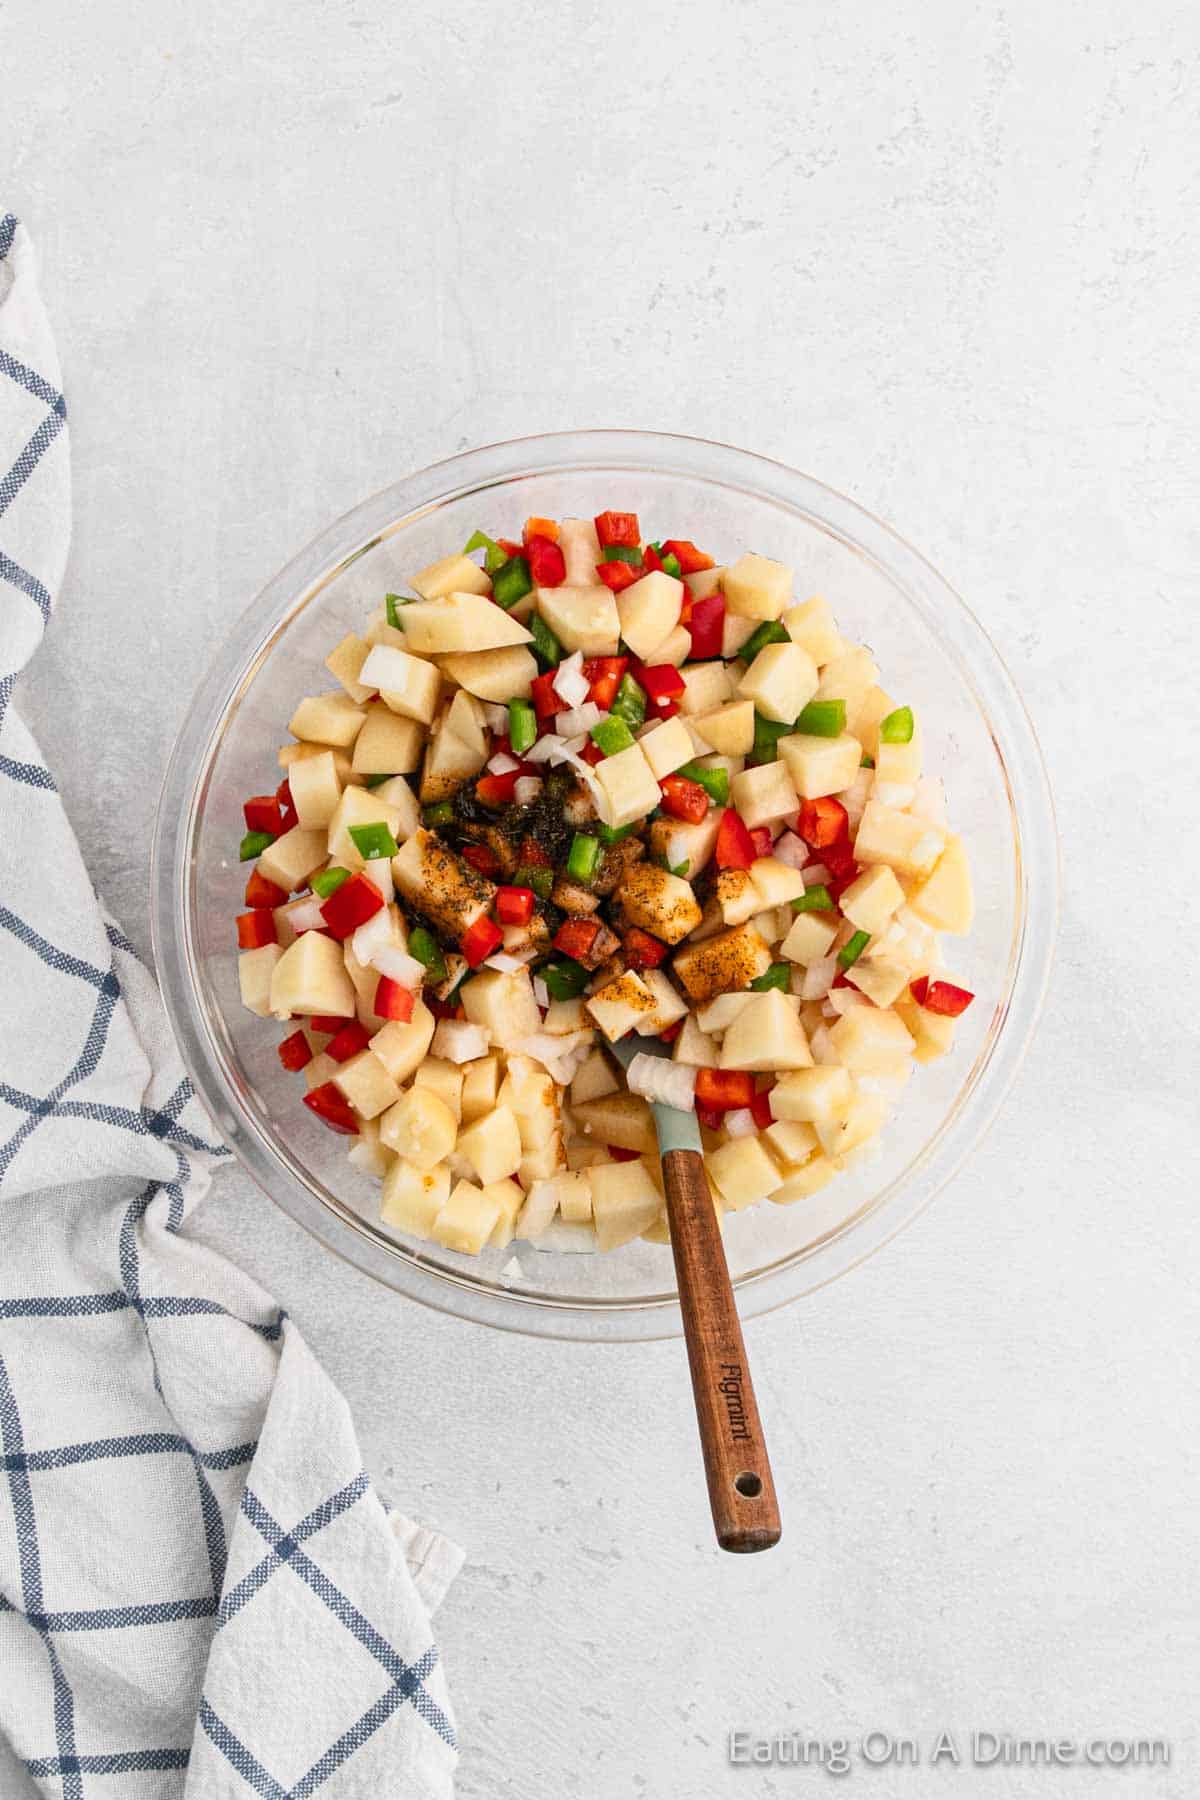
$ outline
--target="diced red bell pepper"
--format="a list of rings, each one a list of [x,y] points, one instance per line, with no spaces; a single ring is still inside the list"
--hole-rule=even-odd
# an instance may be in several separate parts
[[[291,829],[299,822],[291,792],[289,779],[285,776],[276,789],[276,798],[279,803],[281,811],[281,821],[283,832]]]
[[[709,796],[701,784],[676,774],[666,776],[660,783],[661,803],[662,811],[672,817],[694,824],[704,819],[709,807]]]
[[[527,519],[523,529],[523,541],[526,546],[536,537],[543,537],[557,544],[560,536],[558,521],[552,519],[534,516]]]
[[[523,545],[500,537],[496,542],[509,559],[524,554]]]
[[[696,1108],[698,1123],[709,1130],[717,1131],[723,1127],[723,1112],[697,1103]]]
[[[637,549],[641,540],[638,516],[634,513],[606,511],[596,516],[594,522],[601,546],[615,545]]]
[[[838,879],[848,876],[852,879],[857,873],[857,866],[849,836],[840,836],[821,848],[818,854],[819,860]]]
[[[594,767],[604,759],[604,753],[597,743],[590,741],[581,749],[580,754],[585,762]]]
[[[564,583],[566,572],[564,555],[559,545],[548,537],[536,535],[526,539],[526,555],[532,582],[538,587],[555,587]]]
[[[753,1075],[747,1072],[710,1069],[698,1069],[696,1073],[695,1096],[697,1106],[703,1106],[719,1112],[749,1108],[753,1106],[755,1096]]]
[[[622,1163],[638,1159],[640,1153],[634,1150],[612,1145],[607,1145],[606,1150],[612,1161]]]
[[[260,907],[237,916],[236,924],[239,949],[247,950],[255,949],[278,941],[276,923],[272,912]]]
[[[501,930],[491,918],[485,914],[477,918],[464,934],[461,941],[461,951],[470,967],[477,967],[498,948],[502,941]]]
[[[370,1034],[360,1021],[354,1019],[344,1023],[326,1046],[326,1053],[336,1062],[346,1062],[366,1048],[370,1040]]]
[[[803,801],[800,810],[798,826],[799,835],[814,849],[822,849],[833,844],[840,838],[848,836],[848,817],[845,807],[831,795]]]
[[[664,568],[662,557],[649,543],[643,551],[643,561],[645,569],[650,572],[662,572]]]
[[[346,1016],[328,1015],[313,1015],[308,1021],[310,1029],[322,1035],[335,1035],[347,1022]]]
[[[252,908],[274,908],[284,904],[288,898],[287,892],[263,876],[256,868],[250,875],[245,889],[245,904]]]
[[[750,832],[750,836],[756,858],[766,857],[771,855],[773,844],[772,834],[767,826],[754,827]]]
[[[553,947],[561,953],[581,962],[591,951],[600,932],[600,922],[593,919],[569,918],[562,925],[553,940]]]
[[[619,593],[640,579],[644,571],[622,561],[603,561],[595,565],[595,571],[599,580],[614,593]]]
[[[313,1052],[303,1031],[297,1030],[278,1045],[277,1049],[280,1062],[285,1069],[295,1072],[303,1069],[312,1060]]]
[[[539,720],[548,719],[564,708],[564,703],[553,686],[555,670],[551,670],[531,680],[531,695],[537,716]]]
[[[678,668],[668,664],[646,665],[637,662],[630,671],[645,690],[650,701],[656,703],[676,699],[686,691],[686,683]]]
[[[407,1023],[411,1021],[417,997],[414,991],[390,977],[380,976],[374,999],[374,1011],[376,1016],[389,1021]]]
[[[527,925],[533,915],[535,896],[532,889],[524,886],[500,886],[496,892],[495,911],[497,919],[502,925]]]
[[[280,803],[274,794],[251,797],[244,803],[243,811],[247,832],[264,832],[277,837],[284,829]]]
[[[321,913],[330,932],[335,938],[345,939],[377,913],[384,905],[382,895],[362,871],[358,871],[333,892],[321,905]]]
[[[671,1045],[678,1038],[682,1031],[684,1020],[676,1020],[658,1034],[660,1041]]]
[[[342,1135],[358,1135],[358,1119],[353,1109],[333,1082],[327,1082],[303,1096],[303,1103],[332,1130]]]
[[[461,853],[463,860],[480,873],[490,878],[499,871],[499,859],[490,846],[478,843],[469,843],[463,846]]]
[[[480,802],[486,806],[499,808],[512,802],[515,795],[515,786],[520,773],[520,769],[499,775],[488,774],[480,778],[476,784],[476,795]]]
[[[729,807],[723,814],[718,831],[714,852],[714,859],[718,868],[748,869],[755,859],[754,840],[738,813]]]
[[[694,573],[714,567],[714,558],[699,550],[690,540],[667,539],[662,544],[663,553],[675,554],[683,575]]]
[[[661,720],[668,720],[676,716],[680,710],[679,702],[672,700],[665,700],[652,704],[648,709],[648,716]]]
[[[465,1009],[462,1004],[452,999],[444,1001],[431,994],[425,996],[425,1005],[435,1019],[465,1019]]]
[[[656,968],[664,961],[668,953],[668,946],[657,938],[640,928],[632,926],[623,939],[623,948],[625,960],[629,968],[635,970]]]
[[[725,599],[721,593],[693,599],[688,627],[691,637],[691,659],[698,660],[718,658],[722,656],[725,616]]]
[[[553,861],[549,854],[535,838],[527,836],[522,841],[518,858],[518,865],[539,868],[553,867]]]
[[[588,699],[605,711],[610,710],[622,677],[628,666],[628,657],[611,656],[593,658],[585,660],[582,671],[589,684]]]
[[[775,1122],[770,1107],[770,1090],[764,1090],[755,1093],[750,1109],[756,1125],[759,1130],[765,1130]]]
[[[942,980],[930,981],[929,977],[924,976],[910,983],[910,990],[915,1001],[926,1010],[932,1013],[953,1018],[960,1016],[972,1002],[975,996],[972,992],[952,983]]]

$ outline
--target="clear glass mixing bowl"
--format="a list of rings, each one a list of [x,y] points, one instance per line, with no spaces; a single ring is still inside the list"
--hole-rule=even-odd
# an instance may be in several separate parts
[[[978,993],[950,1057],[919,1069],[875,1154],[807,1201],[783,1207],[765,1203],[728,1219],[725,1244],[743,1315],[765,1311],[829,1281],[877,1249],[929,1202],[988,1127],[1028,1045],[1048,976],[1057,919],[1058,849],[1049,789],[1033,729],[1004,665],[981,626],[933,568],[892,531],[846,498],[784,466],[713,442],[637,432],[593,431],[532,438],[478,449],[405,478],[354,509],[294,559],[251,604],[197,694],[167,768],[156,834],[153,877],[155,950],[166,1003],[192,1079],[229,1144],[258,1184],[330,1249],[399,1292],[465,1318],[533,1334],[620,1341],[679,1332],[670,1249],[640,1241],[603,1256],[551,1253],[523,1243],[472,1260],[405,1237],[378,1222],[378,1185],[348,1165],[345,1146],[300,1106],[296,1079],[277,1062],[278,1031],[239,1005],[233,926],[247,873],[237,860],[242,798],[277,784],[276,753],[297,700],[332,684],[322,664],[331,647],[416,570],[463,544],[474,529],[509,536],[527,515],[588,516],[605,507],[638,511],[648,535],[690,535],[723,561],[750,547],[794,566],[797,596],[825,593],[845,634],[872,646],[888,689],[922,711],[928,767],[944,776],[952,819],[969,844],[979,908],[971,937],[953,943],[953,974]]]

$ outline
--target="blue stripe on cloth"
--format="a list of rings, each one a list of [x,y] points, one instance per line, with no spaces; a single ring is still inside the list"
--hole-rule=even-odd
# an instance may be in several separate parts
[[[55,782],[47,769],[40,765],[21,762],[0,753],[0,773],[12,779],[34,788],[53,793],[58,792]]]
[[[11,248],[18,222],[14,214],[9,213],[0,218],[0,261],[5,260]]]
[[[57,947],[44,938],[31,926],[0,902],[0,927],[8,931],[33,952],[49,967],[59,972],[73,975],[95,987],[101,992],[119,996],[121,991],[119,979],[111,966],[106,970]]]
[[[179,1622],[185,1620],[214,1617],[217,1604],[210,1595],[195,1598],[94,1609],[71,1610],[41,1614],[31,1620],[40,1630],[58,1633],[126,1628]]]
[[[91,1440],[13,1456],[0,1455],[0,1470],[19,1465],[32,1471],[49,1471],[95,1461],[156,1454],[188,1453],[191,1447],[181,1434],[169,1432],[154,1432]],[[257,1448],[257,1439],[216,1451],[195,1452],[206,1469],[227,1470],[251,1460]],[[121,1295],[122,1307],[129,1304]]]
[[[32,1487],[26,1470],[11,1470],[8,1476],[10,1496],[14,1514],[25,1614],[32,1624],[43,1611],[44,1601],[40,1556]],[[77,1769],[72,1773],[66,1765],[77,1760],[75,1734],[74,1697],[48,1629],[38,1631],[45,1646],[51,1672],[57,1753],[64,1763],[62,1782],[62,1800],[84,1800]],[[19,1410],[4,1359],[0,1356],[0,1446],[7,1455],[24,1452],[24,1439]]]
[[[288,1533],[286,1549],[288,1556],[302,1542],[306,1541],[352,1506],[367,1490],[369,1483],[364,1471],[355,1479],[315,1508]],[[274,1548],[232,1589],[223,1596],[218,1619],[218,1629],[225,1624],[260,1588],[285,1559],[279,1548]],[[248,1488],[243,1494],[241,1508],[256,1526],[258,1521],[247,1507]],[[269,1519],[260,1503],[250,1494],[250,1501]]]
[[[182,1770],[188,1766],[190,1750],[185,1747],[138,1750],[81,1756],[71,1760],[79,1773],[104,1775]],[[26,1759],[25,1767],[31,1776],[38,1779],[59,1776],[64,1772],[62,1757]]]
[[[7,376],[35,397],[43,401],[55,411],[66,417],[66,405],[62,394],[33,369],[0,347],[0,373]]]
[[[402,1683],[396,1682],[348,1729],[291,1789],[288,1800],[305,1800],[381,1727],[409,1697]],[[431,1647],[409,1672],[419,1685],[437,1663],[436,1651]]]
[[[123,1310],[131,1304],[125,1292],[114,1292],[63,1296],[52,1295],[25,1297],[17,1299],[0,1299],[0,1319],[89,1317]]]
[[[261,1764],[215,1712],[207,1700],[202,1697],[198,1712],[198,1719],[212,1743],[224,1756],[236,1773],[264,1800],[290,1800],[287,1791]]]
[[[41,582],[0,550],[0,576],[37,604],[45,620],[49,619],[51,604],[50,593]]]
[[[72,1068],[0,1148],[0,1187],[9,1167],[23,1144],[54,1109],[64,1094],[94,1073],[98,1066],[107,1038],[119,990],[114,974],[111,989],[105,984],[101,990],[84,1045]]]
[[[65,421],[65,408],[52,410],[37,428],[8,472],[0,482],[0,516],[6,511],[31,475],[43,455],[63,428]]]

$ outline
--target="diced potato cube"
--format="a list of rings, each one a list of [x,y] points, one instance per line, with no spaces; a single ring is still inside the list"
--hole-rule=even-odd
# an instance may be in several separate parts
[[[829,1183],[838,1172],[835,1164],[826,1156],[818,1155],[785,1179],[784,1183],[768,1197],[773,1204],[790,1204],[809,1197]]]
[[[836,913],[807,912],[796,915],[781,947],[782,955],[789,960],[806,967],[829,955],[840,928]]]
[[[564,518],[559,521],[559,546],[562,551],[566,568],[565,583],[573,587],[586,587],[596,584],[596,565],[602,560],[598,537],[593,518]]]
[[[558,1208],[560,1216],[569,1223],[591,1223],[593,1218],[593,1199],[591,1183],[583,1172],[570,1172],[553,1177],[558,1191]]]
[[[532,681],[537,673],[536,659],[523,644],[496,649],[447,655],[440,660],[443,673],[473,696],[492,703],[506,703],[511,699],[529,699]]]
[[[621,629],[616,598],[604,584],[593,583],[578,587],[539,588],[535,590],[536,609],[568,652],[581,651],[585,657],[616,654]]]
[[[761,908],[777,908],[804,894],[804,880],[799,871],[772,855],[755,859],[748,872],[758,896]]]
[[[890,1007],[908,989],[909,975],[905,967],[882,961],[871,961],[860,959],[847,972],[847,981],[877,1006],[883,1008]]]
[[[857,1007],[839,1018],[830,1030],[830,1041],[840,1063],[853,1072],[868,1073],[889,1068],[899,1057],[911,1055],[914,1044],[901,1019],[893,1012],[870,1007]]]
[[[397,817],[397,823],[391,828],[398,843],[402,844],[421,829],[421,813],[413,791],[403,776],[395,776],[370,789]]]
[[[309,1092],[331,1081],[338,1070],[339,1065],[323,1051],[313,1056],[302,1072],[306,1087]]]
[[[345,636],[325,660],[325,666],[339,682],[351,700],[360,705],[370,698],[373,690],[370,684],[364,684],[360,678],[361,670],[371,647],[353,633]]]
[[[436,1094],[449,1108],[457,1121],[461,1121],[463,1116],[464,1069],[442,1058],[436,1057],[426,1057],[415,1073],[412,1087],[426,1089]]]
[[[400,1090],[380,1060],[373,1053],[369,1047],[340,1065],[332,1079],[344,1096],[364,1120],[373,1120],[400,1099]]]
[[[645,660],[677,625],[685,591],[682,580],[673,577],[660,570],[654,570],[631,584],[616,597],[621,636],[639,658]]]
[[[860,645],[847,649],[821,669],[819,685],[815,697],[820,700],[842,698],[846,703],[847,727],[853,736],[860,735],[854,730],[858,714],[871,688],[877,684],[879,672],[869,652]]]
[[[348,1161],[356,1168],[380,1181],[387,1173],[393,1160],[393,1155],[380,1141],[377,1121],[359,1117],[359,1135],[348,1151]]]
[[[522,1151],[521,1136],[516,1117],[508,1106],[498,1105],[489,1113],[484,1115],[462,1131],[458,1138],[457,1152],[469,1162],[482,1184],[486,1185],[512,1176],[520,1165]]]
[[[557,1215],[557,1190],[553,1182],[546,1177],[538,1177],[532,1181],[516,1224],[516,1233],[520,1238],[530,1241],[536,1241],[541,1237]]]
[[[509,1108],[518,1122],[521,1151],[541,1149],[561,1126],[557,1088],[551,1076],[526,1057],[512,1057],[507,1075],[499,1090],[498,1105]]]
[[[913,912],[933,927],[959,935],[970,931],[974,914],[974,901],[969,863],[965,846],[961,838],[951,835],[931,874],[914,892],[909,903]]]
[[[578,1031],[592,1029],[582,998],[562,1000],[552,1000],[542,1021],[542,1030],[551,1035],[570,1035]]]
[[[351,757],[344,748],[316,743],[292,742],[280,747],[277,756],[278,765],[287,772],[298,762],[328,753],[332,754],[339,781],[344,784],[354,778]]]
[[[490,1054],[462,1066],[461,1122],[469,1125],[492,1109],[496,1102],[499,1083],[499,1056]]]
[[[774,1119],[826,1124],[839,1122],[847,1116],[853,1099],[853,1084],[847,1069],[839,1065],[829,1064],[803,1069],[783,1075],[772,1090],[770,1104]]]
[[[890,867],[884,864],[877,864],[865,870],[843,891],[839,903],[842,913],[857,930],[865,930],[872,936],[878,935],[904,900],[904,892]]]
[[[846,646],[837,629],[832,610],[827,600],[818,596],[788,609],[783,615],[782,622],[793,642],[804,648],[818,666],[828,663],[844,652]]]
[[[271,980],[271,1012],[279,1014],[329,1015],[350,1018],[355,1014],[355,990],[345,968],[341,945],[319,931],[308,931],[299,936],[277,961]]]
[[[370,647],[381,643],[400,650],[405,648],[403,632],[387,623],[387,609],[385,603],[370,614],[362,634],[364,642]]]
[[[798,810],[799,799],[786,765],[778,760],[747,768],[731,780],[731,801],[749,829],[771,823]]]
[[[924,1063],[936,1060],[947,1053],[953,1046],[956,1022],[952,1017],[931,1013],[911,999],[896,1001],[895,1010],[914,1040],[915,1046],[913,1054],[915,1062]]]
[[[685,575],[685,583],[693,597],[698,598],[707,597],[719,591],[724,570],[720,565],[712,568],[693,572]]]
[[[886,1121],[888,1110],[881,1098],[873,1094],[858,1093],[844,1121],[834,1126],[819,1125],[815,1128],[823,1151],[829,1157],[843,1157],[864,1144],[876,1135]]]
[[[331,691],[302,700],[289,721],[288,729],[295,738],[311,742],[346,747],[353,743],[364,721],[365,713],[344,691]]]
[[[677,716],[669,720],[658,722],[638,739],[638,743],[655,779],[659,781],[693,759],[691,737],[681,717]]]
[[[678,668],[687,660],[691,653],[692,640],[690,631],[687,626],[677,625],[651,653],[647,661],[650,666],[666,665]]]
[[[418,999],[411,1019],[408,1023],[388,1022],[372,1037],[371,1048],[397,1083],[403,1083],[413,1075],[428,1051],[437,1022],[422,1000]]]
[[[414,719],[400,717],[381,700],[368,705],[365,722],[355,742],[352,768],[361,775],[410,773],[419,766],[424,745],[424,734],[419,723]]]
[[[754,707],[763,718],[776,722],[791,723],[815,693],[819,680],[817,666],[805,650],[791,642],[769,644],[758,652],[738,683],[738,695],[752,701]]]
[[[370,650],[362,671],[365,680],[378,691],[380,697],[392,712],[427,725],[431,723],[436,713],[442,685],[441,673],[436,665],[425,659],[394,648],[376,646]]]
[[[529,974],[526,969],[508,972],[483,968],[462,988],[462,1001],[469,1021],[488,1029],[493,1043],[506,1050],[522,1038],[539,1032],[541,1021]]]
[[[435,1220],[450,1194],[450,1171],[445,1165],[427,1169],[421,1169],[399,1158],[392,1162],[383,1181],[381,1216],[384,1223],[424,1239],[431,1238]]]
[[[599,1165],[587,1171],[586,1178],[590,1183],[597,1240],[601,1250],[611,1250],[631,1241],[653,1224],[662,1207],[662,1198],[644,1162],[640,1161]]]
[[[795,732],[780,739],[777,746],[779,755],[787,765],[793,784],[801,798],[812,799],[842,792],[854,782],[861,764],[862,750],[858,740],[846,734],[831,738]]]
[[[700,717],[712,714],[734,699],[733,682],[723,662],[715,660],[684,667],[681,671],[686,690],[678,702],[682,714],[691,717]]]
[[[762,1138],[785,1176],[789,1176],[811,1159],[818,1149],[818,1140],[811,1124],[793,1120],[777,1120],[762,1133]]]
[[[674,1061],[698,1068],[714,1068],[718,1066],[719,1055],[716,1041],[700,1028],[694,1015],[688,1013],[682,1028],[672,1047],[672,1057]]]
[[[719,1067],[723,1069],[761,1072],[802,1068],[811,1065],[812,1057],[807,1038],[795,1008],[789,998],[776,988],[754,995],[726,1030],[721,1049]]]
[[[793,575],[791,569],[783,564],[753,553],[746,553],[724,571],[722,585],[728,611],[738,616],[759,620],[771,620],[779,618],[791,600]]]
[[[861,864],[887,863],[900,874],[914,876],[927,874],[942,855],[946,841],[946,833],[929,822],[871,800],[866,805],[855,839],[854,848],[855,859]]]
[[[291,893],[307,885],[310,875],[323,866],[326,860],[326,834],[322,831],[304,829],[298,825],[279,837],[262,852],[257,864],[259,872],[286,892]]]
[[[275,970],[285,953],[276,942],[241,952],[238,958],[238,970],[240,994],[243,1005],[260,1017],[269,1017],[273,1010],[291,1011],[281,1006],[278,1010],[272,1007],[271,998]]]
[[[608,1060],[600,1050],[596,1049],[590,1053],[577,1070],[570,1087],[570,1097],[573,1105],[620,1091],[619,1084]]]
[[[758,628],[760,621],[737,616],[727,610],[723,622],[721,656],[726,661],[736,658],[739,652]]]
[[[715,891],[724,923],[728,926],[737,926],[753,918],[761,909],[761,901],[748,870],[731,868],[720,870],[717,876]]]
[[[656,1008],[654,996],[636,972],[628,971],[586,1000],[586,1009],[610,1042],[614,1042],[636,1026],[643,1018],[652,1015]]]
[[[650,829],[650,854],[669,868],[677,868],[686,863],[688,881],[694,881],[711,860],[720,826],[721,809],[710,807],[704,818],[694,823],[665,817],[655,820]]]
[[[744,989],[771,965],[770,949],[759,933],[751,925],[741,925],[701,941],[686,944],[673,956],[673,970],[694,1003],[701,1004],[721,993]]]
[[[433,1239],[445,1247],[463,1254],[478,1255],[500,1221],[501,1211],[499,1203],[470,1182],[459,1180],[435,1219],[432,1232]]]
[[[429,916],[435,926],[449,937],[460,938],[473,922],[489,910],[496,891],[491,883],[461,862],[451,849],[432,833],[422,829],[410,837],[391,861],[396,888],[416,908]],[[484,971],[470,985],[475,988],[483,980],[486,993],[491,971]],[[476,1023],[487,1023],[479,1018],[471,1020]]]
[[[517,1173],[517,1179],[526,1190],[534,1183],[552,1177],[563,1165],[561,1133],[556,1133],[541,1149],[523,1151]]]
[[[867,689],[853,716],[853,735],[861,742],[864,754],[874,759],[877,755],[879,744],[879,727],[883,718],[895,709],[897,703],[876,683]]]
[[[331,750],[321,755],[304,760],[294,765],[289,774],[289,786],[299,825],[306,830],[319,830],[328,826],[336,810],[342,791]]]
[[[487,595],[491,593],[491,580],[485,571],[463,553],[442,558],[420,571],[412,580],[410,585],[423,600],[430,601],[457,592]]]
[[[379,1134],[383,1143],[417,1168],[430,1169],[447,1158],[454,1149],[457,1135],[457,1122],[452,1111],[434,1092],[413,1087],[382,1115]]]
[[[658,783],[639,744],[635,743],[626,749],[604,759],[596,765],[595,774],[602,792],[599,810],[604,823],[614,830],[641,820],[659,805],[661,796]]]
[[[488,1184],[482,1190],[484,1197],[497,1206],[499,1216],[488,1241],[489,1247],[504,1248],[513,1240],[519,1215],[525,1202],[525,1194],[516,1181],[509,1178],[497,1183]]]
[[[649,1155],[657,1153],[657,1137],[650,1107],[643,1097],[625,1092],[620,1092],[574,1105],[573,1109],[575,1120],[581,1134],[596,1142]]]
[[[350,828],[382,822],[395,837],[398,831],[400,814],[381,799],[377,790],[348,786],[343,792],[328,826],[327,848],[329,858],[335,863],[352,871],[365,869],[366,861],[350,834]]]
[[[662,969],[650,969],[643,973],[642,979],[654,997],[656,1004],[654,1013],[640,1021],[636,1028],[638,1035],[646,1036],[659,1034],[688,1013],[687,1003],[678,993]]]
[[[744,991],[720,994],[695,1014],[696,1021],[701,1030],[707,1033],[723,1034],[749,1003],[754,995]]]
[[[640,861],[628,869],[622,881],[618,896],[623,914],[630,923],[673,945],[685,938],[701,920],[701,910],[689,882],[652,863]]]
[[[456,590],[442,597],[405,606],[399,614],[408,651],[417,655],[434,655],[474,650],[478,651],[531,642],[531,636],[525,627],[489,599],[477,593]]]
[[[754,702],[748,698],[728,702],[713,712],[694,718],[694,726],[704,740],[715,751],[731,757],[745,756],[752,750],[754,741]]]
[[[731,1140],[706,1154],[705,1161],[710,1182],[715,1186],[729,1210],[739,1211],[772,1193],[782,1185],[784,1177],[766,1148],[757,1137],[743,1137]]]

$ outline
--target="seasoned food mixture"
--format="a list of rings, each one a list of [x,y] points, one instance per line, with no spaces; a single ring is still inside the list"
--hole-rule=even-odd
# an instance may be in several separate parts
[[[650,1100],[697,1111],[714,1198],[722,1211],[803,1200],[862,1152],[900,1100],[915,1065],[945,1054],[972,995],[942,972],[939,934],[969,931],[973,896],[964,846],[948,827],[940,782],[922,773],[921,725],[911,706],[886,691],[869,649],[844,640],[825,598],[796,594],[790,568],[752,552],[722,567],[688,539],[644,542],[636,514],[608,511],[592,520],[529,518],[520,543],[475,534],[464,549],[417,573],[326,658],[338,687],[302,700],[291,716],[279,789],[246,801],[242,861],[253,862],[238,928],[241,994],[251,1011],[289,1026],[278,1056],[305,1081],[304,1106],[351,1142],[350,1161],[381,1180],[384,1222],[463,1254],[544,1237],[561,1220],[608,1250],[640,1237],[668,1241]],[[626,1075],[605,1047],[631,1033],[671,1044],[671,1059],[638,1055]]]

